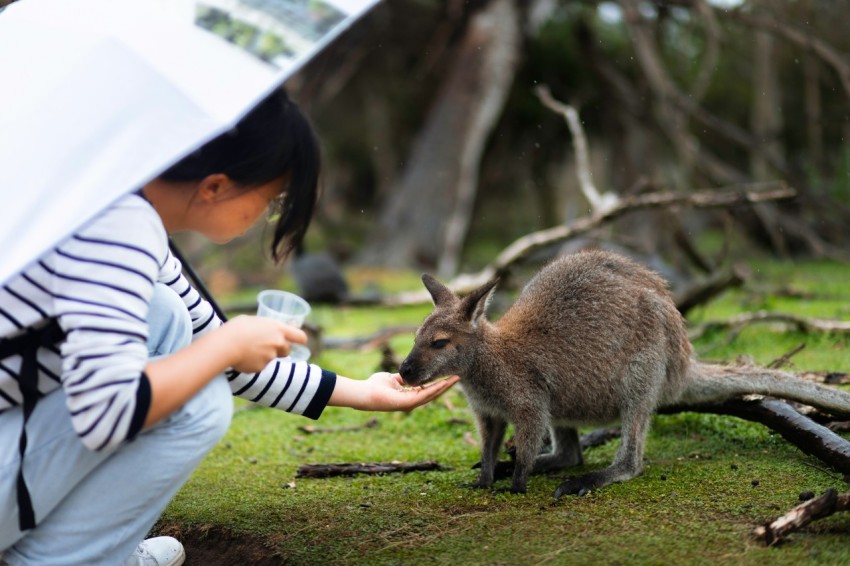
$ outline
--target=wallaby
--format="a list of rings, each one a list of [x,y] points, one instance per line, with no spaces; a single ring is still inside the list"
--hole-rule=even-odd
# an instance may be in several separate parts
[[[803,381],[788,373],[755,367],[735,368],[700,363],[693,356],[684,321],[661,277],[630,259],[610,252],[584,251],[555,259],[532,278],[514,303],[497,322],[487,321],[486,308],[498,281],[494,278],[462,299],[427,273],[421,277],[436,306],[416,333],[414,346],[399,370],[408,385],[422,385],[444,375],[459,374],[464,394],[477,418],[481,442],[481,466],[475,487],[490,487],[494,480],[494,470],[508,422],[514,423],[516,456],[511,492],[525,493],[529,473],[565,468],[583,463],[577,427],[621,421],[621,443],[611,466],[567,479],[553,495],[578,494],[633,478],[642,472],[644,447],[652,414],[662,406],[722,401],[746,394],[761,394],[802,402],[835,414],[850,415],[850,393]],[[553,445],[552,452],[539,455],[548,427]]]

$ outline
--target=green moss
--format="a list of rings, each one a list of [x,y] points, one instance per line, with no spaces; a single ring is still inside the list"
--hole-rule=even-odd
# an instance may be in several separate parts
[[[817,521],[778,547],[766,548],[751,539],[752,529],[794,507],[803,491],[823,492],[826,488],[848,489],[840,475],[762,426],[731,417],[688,413],[655,416],[648,441],[644,475],[581,497],[552,498],[552,493],[567,474],[533,476],[526,496],[506,494],[508,479],[498,481],[494,490],[474,490],[463,485],[474,479],[478,451],[468,440],[477,438],[473,417],[459,390],[452,390],[440,400],[409,413],[365,413],[329,407],[318,423],[237,401],[237,412],[225,440],[210,453],[167,509],[159,526],[189,529],[207,524],[267,541],[269,552],[292,564],[708,564],[781,565],[850,563],[850,515],[842,513]],[[825,262],[801,264],[755,263],[753,279],[745,288],[731,292],[689,316],[691,325],[760,308],[827,318],[847,318],[849,267]],[[756,324],[731,339],[729,332],[715,332],[694,345],[704,357],[730,360],[744,353],[765,364],[805,342],[806,347],[791,359],[796,369],[850,371],[845,336],[807,334]],[[381,311],[369,309],[317,309],[314,314],[330,336],[359,336],[392,325],[417,325],[430,309],[426,306]],[[299,466],[308,463],[391,461],[436,460],[450,469],[444,471],[321,479],[295,478]],[[378,352],[324,351],[317,361],[324,366],[357,379],[376,371]],[[585,451],[586,463],[578,472],[608,465],[617,447],[616,441]],[[380,425],[359,431],[311,434],[299,428],[305,425],[342,428],[362,424],[374,417]],[[391,342],[401,356],[412,344],[412,334],[402,334]],[[783,286],[811,294],[776,298],[767,292]]]

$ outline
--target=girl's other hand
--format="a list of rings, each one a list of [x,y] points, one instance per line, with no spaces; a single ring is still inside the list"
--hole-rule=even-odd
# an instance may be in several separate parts
[[[260,371],[275,358],[284,357],[290,354],[290,342],[305,344],[308,338],[303,330],[269,318],[247,315],[240,315],[226,322],[218,331],[222,333],[227,342],[222,346],[232,349],[233,359],[232,368],[243,373],[251,373]]]

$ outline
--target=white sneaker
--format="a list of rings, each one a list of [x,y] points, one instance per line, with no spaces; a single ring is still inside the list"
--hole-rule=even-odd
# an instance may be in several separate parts
[[[124,562],[124,566],[179,566],[183,564],[186,558],[184,549],[182,544],[175,538],[164,536],[147,539],[141,542],[133,553]]]

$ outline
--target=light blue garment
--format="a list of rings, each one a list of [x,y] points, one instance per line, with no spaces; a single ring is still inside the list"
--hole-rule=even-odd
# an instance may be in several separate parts
[[[93,452],[84,447],[71,425],[64,391],[60,388],[40,399],[27,425],[28,446],[25,459],[25,475],[31,494],[38,527],[24,533],[19,532],[15,484],[19,462],[17,446],[21,430],[22,409],[18,407],[0,414],[0,547],[3,559],[11,565],[119,565],[145,537],[169,502],[204,457],[225,434],[232,416],[233,398],[226,378],[221,374],[178,411],[110,453]],[[186,307],[174,291],[157,283],[150,307],[148,345],[152,358],[177,351],[191,342],[192,328]]]

